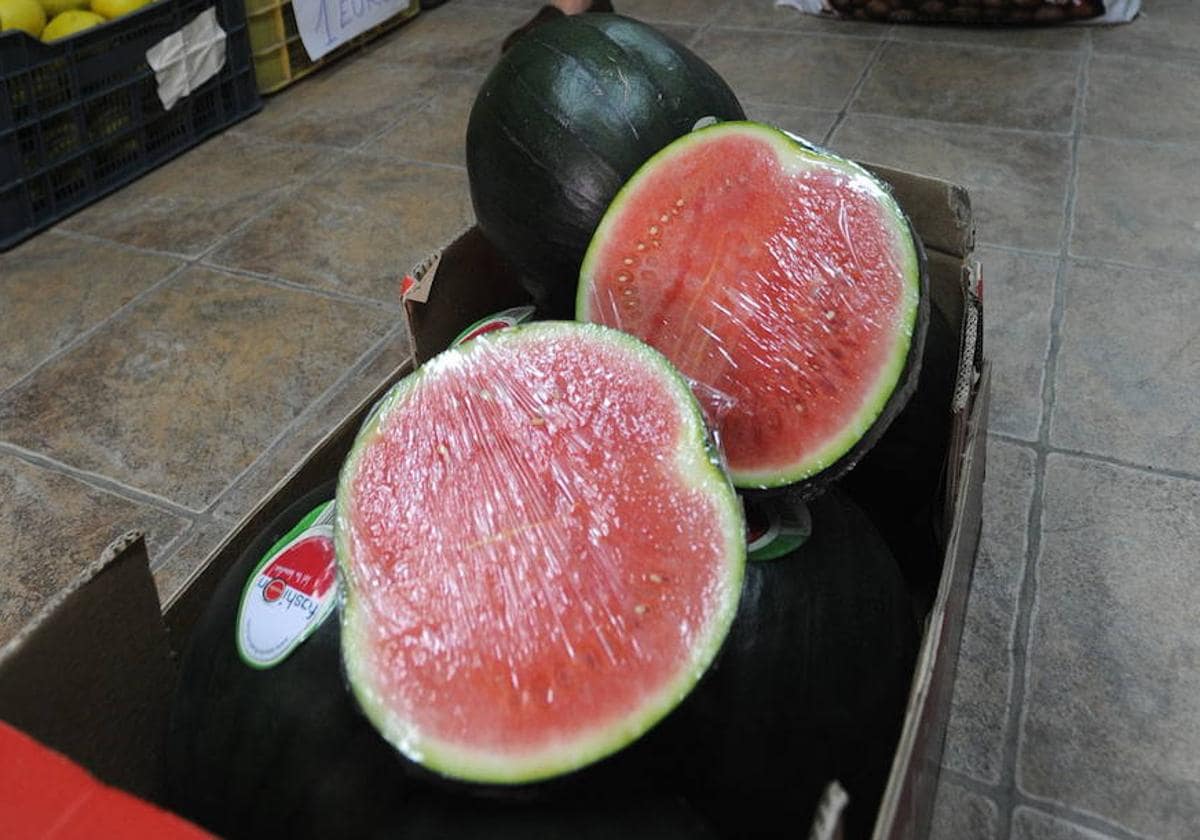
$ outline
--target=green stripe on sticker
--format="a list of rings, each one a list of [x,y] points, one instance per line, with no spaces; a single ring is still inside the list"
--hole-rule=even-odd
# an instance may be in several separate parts
[[[451,342],[451,347],[459,346],[481,335],[520,324],[532,319],[536,308],[531,305],[511,308],[488,316],[470,325]]]
[[[752,500],[747,500],[745,504],[747,523],[747,559],[751,561],[769,561],[787,555],[807,542],[812,532],[812,520],[807,506],[804,502],[784,496]]]

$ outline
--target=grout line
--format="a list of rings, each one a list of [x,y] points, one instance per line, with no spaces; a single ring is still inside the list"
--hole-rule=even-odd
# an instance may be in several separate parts
[[[372,161],[385,161],[398,164],[420,166],[438,169],[445,169],[465,173],[466,169],[465,165],[406,158],[388,153],[367,151],[356,147],[346,152],[348,156],[366,159]],[[379,139],[378,136],[373,136],[371,140]],[[397,127],[400,122],[388,129]]]
[[[821,141],[821,146],[829,146],[833,138],[845,119],[851,105],[864,85],[868,77],[880,59],[884,51],[890,42],[886,37],[886,32],[885,37],[881,38],[876,44],[854,84],[844,100],[832,124]]]
[[[1053,131],[996,125],[984,123],[933,119],[926,117],[891,114],[882,112],[855,110],[853,115],[868,117],[879,120],[899,121],[932,126],[940,126],[952,128],[982,130],[1011,135],[1056,139],[1072,139],[1073,131]],[[888,44],[900,44],[903,42],[882,42]],[[781,103],[762,102],[765,104],[777,105]]]
[[[220,236],[192,261],[195,263],[205,261],[224,246],[232,241],[249,227],[272,212],[286,200],[293,198],[304,188],[336,167],[343,153],[339,152],[314,167],[314,171],[306,178],[290,182],[279,190],[275,198],[267,203],[256,212],[251,214],[227,232]],[[327,147],[321,147],[327,153],[332,150]]]
[[[27,462],[67,476],[93,487],[122,497],[127,500],[154,507],[171,514],[193,519],[201,512],[154,493],[137,488],[99,473],[75,467],[48,456],[7,441],[0,441],[0,451],[13,455]]]
[[[1057,801],[1035,797],[1018,792],[1015,805],[1034,809],[1066,821],[1077,826],[1099,832],[1116,840],[1154,840],[1151,836],[1137,832],[1094,813],[1073,808]]]
[[[989,435],[1005,442],[1022,446],[1047,455],[1058,455],[1097,462],[1120,468],[1149,474],[1153,476],[1200,482],[1200,474],[1187,471],[1136,462],[1105,454],[1035,442],[1002,432],[989,432]]]
[[[974,794],[995,801],[999,788],[997,784],[982,780],[961,771],[942,765],[939,769],[939,786],[944,782],[950,782]]]
[[[393,303],[333,290],[316,287],[255,271],[206,261],[195,264],[199,267],[233,276],[240,279],[249,280],[284,289],[303,292],[319,297],[345,303],[372,308],[395,314],[402,312],[402,306],[398,303]]]
[[[0,390],[0,399],[7,397],[19,387],[25,384],[43,369],[73,351],[103,329],[116,321],[131,310],[144,299],[188,269],[192,263],[184,262],[174,267],[162,277],[147,286],[99,322],[75,336],[61,347],[39,361],[21,376]]]
[[[386,352],[390,343],[406,335],[406,327],[401,323],[386,331],[382,337],[369,347],[353,362],[349,365],[315,398],[300,412],[273,438],[262,449],[252,462],[230,479],[222,489],[215,494],[202,512],[212,517],[217,507],[230,491],[248,474],[279,448],[285,440],[289,438],[293,431],[326,407],[348,382],[372,364]]]
[[[1066,257],[1069,261],[1124,269],[1134,271],[1152,272],[1194,281],[1197,272],[1175,268],[1168,268],[1113,259],[1072,253],[1069,248]],[[1048,251],[985,241],[977,241],[977,249],[987,249],[1027,256],[1058,259],[1062,258],[1062,250]]]
[[[891,24],[874,22],[864,24],[878,29],[873,34],[858,34],[851,32],[839,32],[810,30],[802,27],[795,28],[779,27],[761,27],[742,25],[712,25],[712,28],[724,32],[761,35],[768,33],[789,37],[800,37],[806,39],[823,39],[863,41],[876,40],[882,41],[887,39]],[[865,22],[849,21],[851,25],[862,26]]]
[[[195,257],[184,253],[167,251],[132,244],[94,234],[59,226],[55,226],[46,232],[67,236],[67,237],[75,240],[111,246],[123,251],[144,256],[154,256],[178,261],[191,262]]]
[[[1047,452],[1055,394],[1055,378],[1061,342],[1061,323],[1065,307],[1066,291],[1067,253],[1073,229],[1078,173],[1078,154],[1091,57],[1091,33],[1085,33],[1082,57],[1077,66],[1075,99],[1073,104],[1069,175],[1064,203],[1064,228],[1061,234],[1059,261],[1054,284],[1054,300],[1051,317],[1051,338],[1043,368],[1042,395],[1042,413],[1037,440],[1033,491],[1027,514],[1027,540],[1023,576],[1018,594],[1015,628],[1012,644],[1012,673],[1010,679],[1010,702],[1006,720],[1001,779],[1003,787],[998,837],[1009,837],[1012,829],[1012,815],[1020,795],[1017,773],[1021,738],[1026,717],[1025,699],[1030,689],[1029,648],[1038,608],[1039,562],[1042,546],[1042,524],[1044,512]]]

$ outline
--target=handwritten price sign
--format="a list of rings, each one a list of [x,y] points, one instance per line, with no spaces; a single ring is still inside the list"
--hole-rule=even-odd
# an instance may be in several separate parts
[[[301,40],[310,59],[315,61],[348,41],[394,16],[409,10],[419,0],[292,0],[293,7]]]

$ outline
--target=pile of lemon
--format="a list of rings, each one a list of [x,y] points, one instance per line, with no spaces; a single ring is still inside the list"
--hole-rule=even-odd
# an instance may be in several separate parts
[[[153,1],[149,0],[0,0],[0,30],[18,29],[49,43],[130,13]]]

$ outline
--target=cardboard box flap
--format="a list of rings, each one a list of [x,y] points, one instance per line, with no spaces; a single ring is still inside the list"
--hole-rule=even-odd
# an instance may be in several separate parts
[[[974,249],[975,229],[969,195],[964,187],[942,180],[870,163],[863,163],[867,168],[891,185],[895,198],[908,215],[915,229],[927,248],[944,252],[957,257],[966,257]]]
[[[175,672],[142,534],[133,530],[119,538],[0,649],[0,718],[73,758],[105,782],[153,800],[160,792],[162,749]]]
[[[986,460],[986,424],[990,402],[990,366],[983,364],[976,398],[968,415],[965,411],[965,449],[951,449],[962,454],[956,465],[951,504],[956,513],[946,547],[936,599],[927,618],[903,728],[886,789],[877,818],[873,840],[916,840],[927,836],[940,767],[968,594],[981,529],[983,480]]]

